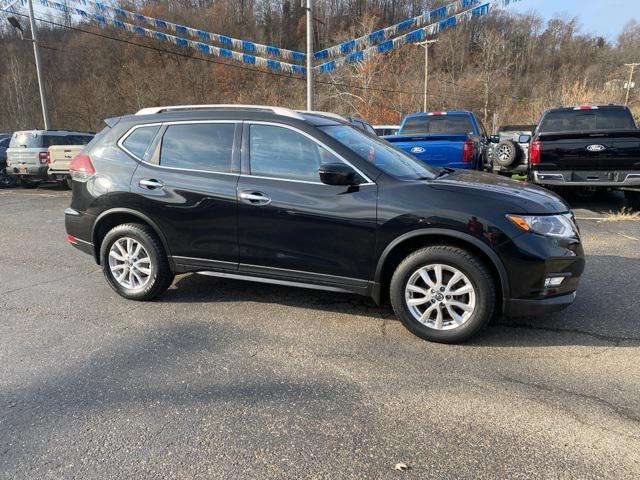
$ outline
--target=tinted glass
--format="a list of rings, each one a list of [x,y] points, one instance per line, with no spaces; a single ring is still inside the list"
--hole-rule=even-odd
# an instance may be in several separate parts
[[[288,128],[266,125],[250,125],[250,162],[252,175],[287,179],[320,182],[318,170],[322,164],[340,162],[336,156],[309,138]]]
[[[146,151],[160,127],[158,126],[148,126],[146,127],[142,127],[135,130],[126,138],[122,144],[126,149],[140,159],[143,159]]]
[[[630,113],[624,109],[599,109],[597,110],[582,110],[550,112],[545,115],[540,126],[539,132],[561,132],[591,130],[630,129],[635,128],[635,123]]]
[[[344,125],[321,127],[319,128],[345,146],[361,158],[375,165],[385,172],[399,179],[405,179],[434,178],[436,174],[432,168],[418,161],[408,154],[376,136],[365,133],[356,128]]]
[[[48,148],[49,146],[60,145],[86,145],[93,137],[93,135],[51,135],[29,132],[15,133],[10,142],[10,147],[15,148]]]
[[[0,140],[0,147],[8,147],[11,139],[9,138],[4,138]]]
[[[428,116],[408,118],[402,127],[400,134],[404,135],[418,135],[441,134],[467,134],[473,132],[473,127],[469,117],[465,115],[439,115],[435,116]]]
[[[231,166],[235,124],[198,123],[200,124],[186,124],[169,126],[163,136],[160,158],[160,165],[169,167],[216,172],[230,172]]]

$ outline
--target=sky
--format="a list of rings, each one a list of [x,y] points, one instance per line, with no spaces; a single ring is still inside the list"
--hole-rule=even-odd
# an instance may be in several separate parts
[[[559,15],[563,18],[570,18],[577,17],[584,33],[591,33],[602,36],[614,41],[629,20],[634,19],[640,22],[640,0],[522,0],[508,7],[508,9],[518,12],[524,12],[535,11],[546,19]]]

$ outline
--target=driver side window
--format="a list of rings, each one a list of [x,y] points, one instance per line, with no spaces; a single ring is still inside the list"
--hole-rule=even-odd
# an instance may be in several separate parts
[[[281,179],[315,182],[320,182],[318,170],[321,165],[326,163],[341,162],[337,157],[314,141],[300,133],[285,127],[270,125],[252,124],[250,128],[249,141],[249,154],[251,175]]]

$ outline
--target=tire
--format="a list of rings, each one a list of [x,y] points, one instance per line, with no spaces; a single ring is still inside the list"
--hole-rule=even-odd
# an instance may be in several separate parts
[[[509,167],[516,161],[519,147],[512,141],[506,140],[501,142],[495,147],[495,152],[493,156],[495,163],[503,167]]]
[[[488,269],[476,256],[461,248],[443,245],[427,247],[414,252],[404,259],[393,274],[390,287],[390,298],[393,310],[408,330],[417,336],[426,340],[443,343],[461,343],[474,336],[488,323],[493,316],[496,302],[496,290],[495,283]],[[472,290],[467,293],[447,297],[447,287],[453,288],[453,292]],[[427,297],[431,299],[411,307],[407,302],[412,299],[420,301]],[[446,285],[458,273],[462,275],[461,279],[450,285]],[[437,284],[437,274],[438,264],[441,269],[441,282]],[[421,272],[426,272],[432,286],[426,283]],[[424,296],[414,291],[407,288],[417,288],[424,292]],[[445,288],[445,292],[439,291],[440,287]],[[420,322],[419,315],[425,320]],[[426,319],[427,310],[431,310]]]
[[[167,257],[161,242],[153,231],[145,225],[133,223],[117,225],[106,234],[101,244],[100,255],[103,272],[107,281],[113,290],[123,297],[132,300],[143,301],[150,300],[165,292],[173,281],[174,275],[171,271]],[[142,248],[134,258],[137,243]],[[124,275],[121,281],[115,275],[121,271]],[[141,259],[148,258],[148,261],[136,262],[136,258]],[[131,259],[125,254],[130,254]],[[129,273],[132,269],[135,273]],[[112,250],[116,255],[111,254]],[[130,244],[131,248],[127,249]]]
[[[21,179],[20,182],[21,186],[26,189],[34,189],[38,187],[40,183],[40,182],[33,181],[31,180]]]
[[[61,183],[67,188],[67,189],[72,190],[73,181],[70,175],[67,175]]]
[[[14,187],[17,183],[17,181],[15,177],[6,174],[6,171],[0,171],[0,187],[5,188],[9,188]]]
[[[627,201],[628,207],[633,210],[640,212],[640,191],[625,191],[625,197]]]

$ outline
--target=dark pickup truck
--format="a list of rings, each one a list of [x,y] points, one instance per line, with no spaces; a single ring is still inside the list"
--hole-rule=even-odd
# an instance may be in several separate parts
[[[595,190],[600,189],[610,189],[623,190],[631,208],[640,209],[640,132],[628,108],[621,106],[589,106],[570,108],[562,108],[547,110],[543,115],[531,140],[530,151],[530,180],[534,183],[551,187],[566,187]]]

